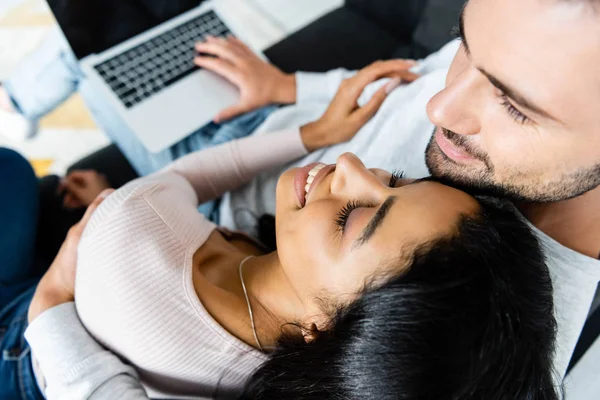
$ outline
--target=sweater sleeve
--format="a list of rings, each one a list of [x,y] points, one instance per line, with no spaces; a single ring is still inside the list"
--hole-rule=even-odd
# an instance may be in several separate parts
[[[219,197],[225,193],[236,189],[247,183],[258,174],[265,171],[285,164],[307,154],[298,128],[268,134],[253,136],[229,142],[219,146],[193,153],[178,160],[157,174],[166,172],[173,173],[183,177],[192,187],[197,195],[198,203],[203,203]]]
[[[46,399],[75,400],[85,399],[102,400],[110,400],[119,398],[135,400],[149,399],[137,377],[135,370],[121,361],[118,357],[101,347],[86,331],[77,315],[74,303],[66,303],[47,310],[33,321],[26,330],[25,337],[31,347],[33,356],[38,360],[47,384],[45,393]]]
[[[336,94],[342,82],[342,81],[355,75],[358,71],[350,71],[343,69],[336,69],[326,73],[296,72],[297,99],[296,100],[297,104],[301,104],[311,102],[317,102],[330,103]]]

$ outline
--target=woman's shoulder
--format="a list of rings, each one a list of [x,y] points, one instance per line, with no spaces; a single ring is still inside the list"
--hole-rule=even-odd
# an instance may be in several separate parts
[[[96,211],[90,220],[83,237],[97,236],[103,232],[110,231],[112,240],[117,240],[123,236],[141,239],[145,238],[156,242],[156,234],[163,230],[165,234],[170,234],[185,245],[197,241],[196,235],[202,235],[213,230],[215,226],[198,212],[195,202],[195,194],[180,176],[175,174],[164,173],[130,182],[109,196]]]

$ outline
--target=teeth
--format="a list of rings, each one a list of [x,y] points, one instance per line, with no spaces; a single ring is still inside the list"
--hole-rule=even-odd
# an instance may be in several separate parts
[[[309,175],[307,179],[307,183],[305,187],[305,193],[308,193],[313,182],[316,176],[326,165],[324,164],[320,164],[316,166],[310,171],[309,170]]]
[[[316,166],[310,171],[309,172],[309,176],[315,177],[321,169],[322,170],[326,165],[324,164],[320,164]]]

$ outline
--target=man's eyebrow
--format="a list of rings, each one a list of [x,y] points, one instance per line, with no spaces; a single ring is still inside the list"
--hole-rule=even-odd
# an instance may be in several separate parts
[[[547,112],[533,103],[515,89],[504,83],[484,69],[478,67],[477,69],[489,80],[491,84],[504,93],[508,97],[523,108],[524,108],[536,114],[554,121],[558,121],[557,119]],[[460,15],[459,24],[459,34],[465,50],[470,57],[471,52],[468,44],[465,32],[465,24],[464,20],[466,4]]]
[[[367,225],[363,231],[362,235],[355,241],[353,245],[353,249],[359,247],[369,241],[376,231],[381,225],[388,214],[390,210],[394,204],[397,198],[396,196],[389,196],[386,200],[379,208],[375,215]]]
[[[470,52],[468,44],[465,33],[464,22],[464,18],[466,7],[466,3],[462,10],[459,19],[459,35],[464,47],[467,54],[470,54]]]

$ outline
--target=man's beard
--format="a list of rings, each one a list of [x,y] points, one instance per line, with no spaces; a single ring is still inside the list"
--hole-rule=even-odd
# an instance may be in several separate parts
[[[458,163],[449,158],[440,148],[435,139],[436,128],[426,151],[426,163],[431,174],[444,182],[473,194],[482,194],[505,198],[518,202],[546,203],[567,200],[581,195],[600,186],[600,164],[590,168],[564,173],[549,182],[539,183],[536,177],[518,173],[513,174],[511,178],[504,181],[497,181],[495,175],[496,168],[489,155],[471,145],[467,137],[442,128],[442,134],[457,147],[482,162],[482,166],[478,168]]]

